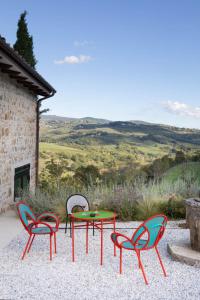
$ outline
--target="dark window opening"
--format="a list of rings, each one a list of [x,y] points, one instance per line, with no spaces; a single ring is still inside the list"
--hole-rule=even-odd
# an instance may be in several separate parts
[[[21,199],[23,191],[29,189],[30,175],[30,164],[29,164],[22,166],[15,169],[14,186],[14,201]]]

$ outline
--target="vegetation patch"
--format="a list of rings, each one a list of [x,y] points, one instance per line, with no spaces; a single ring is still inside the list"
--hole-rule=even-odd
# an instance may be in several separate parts
[[[66,200],[69,195],[75,193],[81,193],[87,196],[91,205],[91,209],[104,209],[116,212],[120,220],[142,220],[157,213],[163,213],[172,219],[185,217],[185,209],[184,200],[189,197],[199,197],[200,175],[200,153],[197,146],[200,141],[200,131],[189,129],[137,122],[110,122],[106,120],[84,119],[49,119],[42,121],[42,130],[40,148],[40,174],[39,187],[34,195],[23,195],[38,213],[48,209],[57,213],[64,222],[66,217]]]

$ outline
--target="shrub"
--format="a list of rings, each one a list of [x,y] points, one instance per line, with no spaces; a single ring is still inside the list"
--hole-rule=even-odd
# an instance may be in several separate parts
[[[168,201],[162,202],[161,202],[159,206],[160,208],[160,212],[161,210],[164,214],[173,219],[176,219],[185,218],[185,214],[186,212],[184,200],[179,196],[173,195]]]
[[[105,194],[104,187],[103,185],[101,188],[102,194],[100,198],[99,207],[99,209],[111,210],[116,212],[119,219],[122,220],[133,220],[135,217],[136,209],[137,201],[136,203],[137,198],[136,191],[132,185],[126,185],[122,186],[113,186],[109,188],[108,187]]]
[[[129,182],[123,185],[110,184],[106,183],[95,185],[90,185],[86,187],[73,185],[68,181],[53,189],[37,189],[34,195],[24,194],[24,198],[33,208],[36,213],[41,213],[44,211],[52,211],[59,215],[61,221],[65,221],[66,217],[66,209],[65,207],[68,196],[75,193],[82,193],[88,198],[91,210],[95,209],[110,210],[116,212],[120,220],[143,220],[155,214],[162,213],[166,214],[170,218],[185,218],[185,212],[184,199],[191,197],[195,197],[199,195],[199,179],[188,174],[187,178],[181,178],[175,181],[166,180],[165,178],[160,181],[161,182],[155,181],[146,182],[146,178],[137,178],[133,183]]]

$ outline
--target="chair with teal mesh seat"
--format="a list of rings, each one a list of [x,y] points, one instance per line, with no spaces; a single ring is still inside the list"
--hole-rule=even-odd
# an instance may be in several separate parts
[[[138,259],[138,265],[141,270],[146,284],[148,284],[147,278],[144,269],[141,259],[140,252],[145,250],[149,250],[155,248],[158,258],[164,274],[166,276],[166,272],[157,247],[159,242],[163,235],[166,227],[167,221],[167,217],[164,215],[156,215],[143,222],[134,233],[131,238],[119,233],[115,232],[111,233],[111,239],[116,246],[120,249],[120,275],[122,272],[122,249],[130,250],[135,251]]]
[[[22,255],[22,259],[24,259],[26,253],[30,251],[33,241],[36,235],[49,235],[50,241],[50,260],[52,260],[52,239],[54,236],[54,250],[56,254],[56,232],[58,231],[59,227],[59,220],[57,216],[50,212],[46,212],[41,214],[37,217],[35,215],[27,204],[23,202],[18,202],[17,204],[17,208],[20,219],[25,229],[29,235],[29,237]],[[44,219],[53,219],[55,222],[55,226],[53,226],[49,225],[49,223],[42,221]]]

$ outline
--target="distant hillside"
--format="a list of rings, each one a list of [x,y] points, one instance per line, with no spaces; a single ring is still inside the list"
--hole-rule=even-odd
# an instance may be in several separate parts
[[[76,118],[65,117],[54,115],[43,115],[42,117],[42,121],[51,122],[51,121],[54,122],[70,122],[87,123],[95,123],[99,124],[109,123],[110,121],[105,119],[91,118],[93,117]]]
[[[194,148],[200,146],[200,130],[194,129],[181,128],[164,125],[142,122],[144,121],[111,121],[103,119],[98,119],[89,117],[85,118],[69,118],[50,115],[42,116],[41,125],[41,141],[46,142],[50,142],[62,144],[71,143],[82,145],[107,145],[129,144],[137,146],[149,146],[157,144],[164,145],[172,145],[175,147],[180,145],[189,149],[190,147]]]
[[[48,123],[48,121],[63,122],[73,121],[77,119],[73,118],[65,117],[54,115],[42,115],[42,120],[47,121]]]

